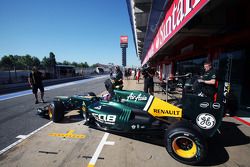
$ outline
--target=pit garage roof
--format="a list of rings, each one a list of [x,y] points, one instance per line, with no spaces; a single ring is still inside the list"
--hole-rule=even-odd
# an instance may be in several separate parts
[[[166,43],[158,50],[154,52],[152,56],[148,56],[148,52],[150,52],[150,47],[156,38],[167,13],[170,9],[173,3],[180,2],[180,0],[127,0],[127,5],[134,38],[135,47],[137,52],[137,55],[140,59],[142,64],[148,61],[152,62],[153,61],[157,63],[168,61],[171,57],[182,54],[188,51],[198,49],[203,51],[221,44],[217,41],[223,37],[231,37],[232,39],[238,36],[237,32],[245,32],[246,27],[249,27],[249,0],[237,1],[231,1],[223,0],[219,1],[213,0],[201,0],[198,2],[206,2],[203,7],[199,8],[196,13],[192,15],[188,21],[172,36],[170,40]],[[220,43],[226,43],[224,41]]]
[[[165,10],[169,0],[127,0],[127,5],[130,18],[130,21],[133,33],[134,41],[137,54],[138,57],[142,60],[143,60],[152,42],[160,24],[165,15]]]

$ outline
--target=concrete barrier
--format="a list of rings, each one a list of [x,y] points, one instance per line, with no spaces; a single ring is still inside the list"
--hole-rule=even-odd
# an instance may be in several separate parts
[[[10,84],[8,84],[0,85],[0,95],[4,94],[11,93],[19,91],[31,89],[28,83],[28,82],[24,83]],[[80,76],[67,78],[57,79],[44,80],[43,82],[44,86],[48,86],[56,84],[69,82],[72,81],[80,80],[89,78],[92,76],[88,75],[90,76]]]

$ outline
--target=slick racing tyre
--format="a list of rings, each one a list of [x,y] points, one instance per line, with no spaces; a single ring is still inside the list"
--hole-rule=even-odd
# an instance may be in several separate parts
[[[190,165],[197,165],[201,163],[205,158],[207,154],[207,147],[205,139],[203,137],[199,131],[195,129],[191,123],[183,122],[178,122],[172,126],[166,131],[165,136],[165,144],[167,152],[176,160],[182,163]]]
[[[62,120],[64,117],[64,106],[61,101],[53,101],[50,105],[49,103],[48,110],[48,115],[49,117],[52,121],[57,123],[58,122],[62,121]]]

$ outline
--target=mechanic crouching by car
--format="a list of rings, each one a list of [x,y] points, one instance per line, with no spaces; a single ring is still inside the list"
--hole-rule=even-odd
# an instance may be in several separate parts
[[[118,89],[122,90],[123,86],[123,74],[119,67],[120,66],[116,66],[115,68],[115,72],[113,76],[110,77],[110,79],[108,79],[104,82],[106,90],[109,92],[107,93],[109,94],[105,95],[104,100],[108,100],[108,101],[115,95],[114,90],[114,89]]]
[[[216,74],[212,67],[212,65],[210,61],[206,61],[204,64],[204,68],[205,72],[204,73],[194,84],[194,89],[198,96],[205,97],[210,97],[212,98],[216,91]]]
[[[123,75],[122,71],[121,71],[119,66],[116,66],[115,68],[115,72],[114,77],[110,78],[113,80],[114,87],[117,89],[122,89],[123,87]]]

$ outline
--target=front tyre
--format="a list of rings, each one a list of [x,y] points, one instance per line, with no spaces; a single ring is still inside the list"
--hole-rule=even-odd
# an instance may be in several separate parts
[[[182,163],[190,165],[197,165],[202,162],[205,158],[207,154],[207,147],[206,142],[202,135],[190,124],[192,123],[180,122],[175,125],[171,127],[166,131],[165,136],[165,143],[167,151],[174,159]]]
[[[64,106],[61,101],[53,101],[50,105],[49,103],[48,110],[48,115],[51,121],[52,120],[54,122],[59,123],[57,122],[61,122],[64,117]]]

